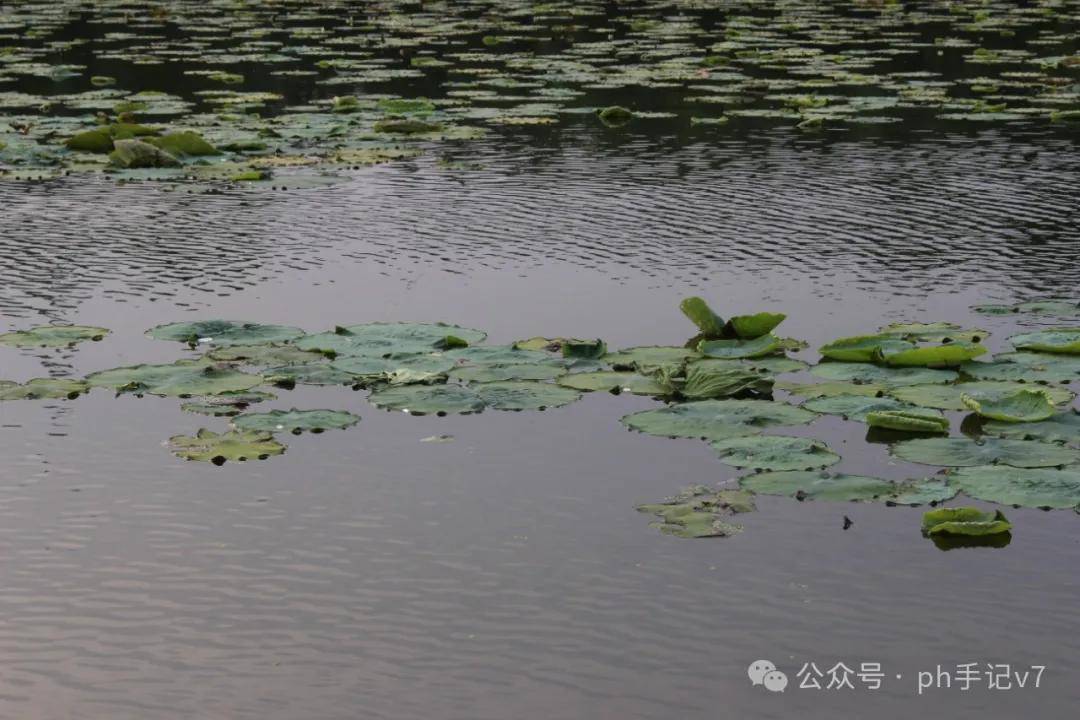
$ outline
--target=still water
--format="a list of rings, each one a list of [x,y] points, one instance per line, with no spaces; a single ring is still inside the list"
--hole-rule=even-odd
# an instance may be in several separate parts
[[[1009,547],[940,551],[918,534],[921,509],[760,497],[740,536],[692,541],[659,535],[634,508],[694,483],[714,484],[736,476],[704,443],[636,435],[617,423],[622,414],[655,406],[651,399],[595,393],[570,406],[536,413],[417,418],[376,410],[358,392],[301,386],[260,408],[333,407],[362,415],[354,429],[290,438],[283,457],[220,467],[175,459],[163,444],[168,437],[224,422],[178,411],[176,400],[91,394],[76,401],[0,402],[0,718],[98,718],[564,720],[583,718],[750,718],[1071,717],[1080,696],[1077,674],[1080,535],[1072,512],[1008,511],[1015,528]],[[703,294],[722,312],[788,312],[786,332],[814,346],[898,320],[945,320],[987,327],[997,350],[1019,320],[972,315],[970,304],[1076,292],[1080,285],[1076,137],[1061,132],[927,129],[899,137],[810,136],[764,125],[732,135],[668,137],[638,130],[616,133],[585,120],[558,129],[503,130],[464,153],[474,169],[446,169],[433,156],[352,173],[348,182],[307,190],[202,192],[78,176],[39,184],[0,183],[0,308],[5,329],[52,321],[105,325],[114,335],[72,350],[4,350],[0,378],[74,376],[136,362],[171,361],[184,352],[142,335],[157,323],[218,317],[298,325],[313,330],[372,321],[446,321],[486,329],[493,344],[536,335],[603,336],[612,347],[685,342],[690,332],[676,305],[687,294]],[[835,470],[904,479],[927,473],[864,441],[866,426],[823,416],[812,431],[845,457]],[[1038,688],[917,690],[919,673],[973,662],[1046,667]],[[885,674],[882,689],[800,690],[794,673],[811,661],[820,669],[880,662]],[[750,685],[747,665],[768,658],[793,679],[783,695]]]

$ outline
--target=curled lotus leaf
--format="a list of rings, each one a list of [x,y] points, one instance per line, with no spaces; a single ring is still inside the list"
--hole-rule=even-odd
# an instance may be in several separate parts
[[[963,400],[964,395],[979,401],[983,401],[1015,393],[1028,388],[1023,383],[985,381],[977,381],[943,385],[917,385],[894,388],[889,391],[889,395],[904,402],[919,406],[947,410],[963,410],[967,408]],[[1044,388],[1056,406],[1070,402],[1074,397],[1072,392],[1062,387]]]
[[[829,380],[882,385],[888,387],[898,387],[902,386],[953,382],[959,377],[957,372],[950,370],[922,368],[897,368],[885,367],[864,363],[842,362],[825,362],[812,367],[811,374]]]
[[[591,359],[595,360],[601,358],[607,354],[607,347],[605,342],[601,339],[589,340],[565,339],[561,345],[561,353],[564,358]]]
[[[6,381],[0,381],[0,401],[16,400],[59,399],[73,399],[88,391],[90,386],[84,381],[64,378],[34,378],[23,384]]]
[[[1056,409],[1051,397],[1044,389],[1025,389],[1014,393],[982,399],[975,398],[968,395],[961,395],[962,402],[982,417],[1003,422],[1022,423],[1036,422],[1048,419],[1054,415]]]
[[[106,328],[87,326],[64,326],[44,325],[25,330],[0,334],[0,345],[19,347],[59,347],[68,346],[85,341],[101,341],[110,331]]]
[[[255,367],[272,367],[286,365],[297,365],[315,363],[325,359],[320,353],[302,350],[291,344],[261,344],[257,345],[232,345],[215,348],[206,354],[209,359],[220,362],[234,362]]]
[[[212,416],[231,416],[239,414],[250,405],[277,398],[274,394],[265,392],[252,390],[251,391],[229,392],[218,395],[195,398],[181,405],[183,411]]]
[[[868,426],[904,432],[935,433],[948,433],[950,426],[949,420],[936,410],[923,408],[904,408],[906,409],[874,411],[867,414],[865,420]]]
[[[449,380],[456,382],[482,383],[527,380],[539,381],[552,380],[566,373],[566,366],[560,362],[548,360],[542,363],[518,363],[506,365],[488,365],[457,367],[448,373]]]
[[[1043,331],[1014,335],[1008,339],[1016,349],[1038,352],[1067,354],[1065,355],[1080,355],[1080,328],[1059,328]]]
[[[177,435],[169,439],[169,446],[174,454],[187,460],[210,462],[216,465],[221,465],[228,461],[262,460],[274,455],[284,454],[285,447],[273,439],[270,433],[251,431],[231,431],[219,434],[203,428],[194,436]]]
[[[895,342],[897,337],[891,335],[878,334],[874,335],[854,336],[837,339],[819,348],[820,354],[827,359],[843,362],[866,363],[872,362],[884,343]]]
[[[924,535],[929,536],[942,534],[951,535],[980,536],[993,535],[1010,532],[1012,525],[1000,510],[986,511],[973,507],[950,507],[932,510],[925,513],[922,520],[922,531]]]
[[[658,409],[639,412],[624,416],[620,421],[631,429],[657,436],[668,437],[697,438],[715,440],[756,434],[769,427],[802,425],[812,422],[819,415],[785,403],[762,400],[736,400],[726,399],[681,403]]]
[[[445,348],[447,338],[456,338],[471,345],[482,341],[486,336],[485,332],[441,323],[369,323],[335,328],[336,331],[305,336],[295,343],[302,349],[333,353],[340,355],[363,355],[379,357],[392,354],[421,354],[434,352]]]
[[[764,312],[756,314],[730,317],[725,328],[725,334],[745,340],[752,340],[770,333],[786,319],[786,315],[781,313],[773,313]]]
[[[865,422],[869,413],[892,410],[898,410],[904,408],[904,404],[892,398],[886,397],[867,397],[852,395],[840,395],[831,397],[823,397],[806,401],[801,406],[811,411],[824,414],[837,415],[849,420]]]
[[[966,495],[973,498],[1001,504],[1034,508],[1046,508],[1065,509],[1080,507],[1080,468],[1070,467],[1059,469],[1024,469],[987,465],[982,466],[958,468],[949,471],[949,481]]]
[[[1006,465],[1016,468],[1035,468],[1061,466],[1080,462],[1080,450],[1034,441],[992,438],[984,438],[978,441],[965,438],[928,438],[905,441],[892,446],[891,454],[902,459],[921,464],[955,467],[969,467],[985,465]]]
[[[687,368],[685,378],[678,390],[680,395],[689,400],[698,400],[728,397],[750,393],[767,395],[771,393],[773,384],[772,378],[742,367],[727,367],[703,366],[699,364],[693,364]]]
[[[374,392],[369,398],[369,402],[378,407],[390,410],[397,410],[416,415],[435,414],[439,415],[476,413],[484,409],[486,402],[478,393],[469,388],[450,385],[409,385],[407,386],[391,387]]]
[[[1076,445],[1080,445],[1080,412],[1071,409],[1043,421],[1031,423],[1018,423],[994,421],[985,423],[981,429],[984,433],[1001,437]]]
[[[581,394],[572,389],[549,383],[522,381],[496,382],[477,384],[474,389],[487,406],[497,410],[539,410],[566,405],[579,399]]]
[[[723,462],[737,467],[750,468],[757,470],[805,470],[825,467],[839,462],[840,456],[830,450],[826,444],[820,441],[805,437],[753,435],[714,441],[711,445]]]
[[[678,365],[690,359],[700,357],[698,353],[688,348],[669,346],[645,346],[627,348],[614,352],[610,352],[601,359],[617,370],[639,370],[661,366]]]
[[[867,397],[879,397],[885,394],[885,386],[876,384],[835,381],[836,382],[814,383],[779,382],[775,386],[794,395],[811,399],[851,395]]]
[[[212,344],[220,346],[235,345],[251,345],[289,341],[304,335],[304,331],[299,328],[277,325],[269,325],[242,321],[211,320],[207,321],[173,323],[157,326],[146,332],[148,336],[155,339],[182,342],[193,346],[199,344]]]
[[[296,434],[306,431],[320,433],[328,429],[343,429],[359,423],[360,417],[348,412],[322,409],[310,410],[298,410],[294,408],[288,411],[274,410],[264,413],[250,413],[237,416],[231,421],[234,427],[243,431],[280,432],[284,431]]]
[[[148,364],[118,368],[97,372],[87,376],[86,381],[91,387],[109,387],[127,393],[185,397],[189,396],[218,395],[224,393],[246,391],[263,383],[263,377],[241,372],[226,366],[211,364],[201,361],[179,361],[171,364],[152,365]]]
[[[715,339],[723,336],[725,324],[724,320],[713,312],[704,299],[695,296],[684,299],[680,304],[680,308],[683,313],[698,329],[701,335],[706,339]]]
[[[401,381],[406,379],[410,382],[438,382],[444,380],[447,373],[455,367],[455,361],[445,355],[432,354],[428,355],[394,355],[387,357],[357,356],[345,356],[332,361],[331,368],[353,375],[366,382],[383,379],[396,380],[398,384],[409,384]]]
[[[633,394],[648,395],[661,395],[666,393],[665,388],[652,378],[632,372],[600,371],[593,372],[570,373],[557,378],[557,383],[562,386],[584,391],[628,392]]]
[[[314,385],[360,385],[363,379],[356,375],[339,369],[328,363],[318,363],[287,365],[263,369],[262,373],[267,383],[287,389],[299,384]]]
[[[771,355],[780,354],[786,346],[784,340],[772,334],[767,334],[751,340],[731,339],[703,340],[698,344],[698,350],[707,357],[723,359],[746,359],[759,358]]]
[[[977,343],[955,342],[948,344],[902,347],[887,343],[879,347],[874,356],[875,361],[881,362],[890,367],[913,367],[946,368],[957,367],[988,352],[986,347]]]
[[[742,528],[725,520],[729,516],[756,510],[752,494],[741,490],[712,490],[700,485],[687,487],[679,494],[659,503],[640,505],[638,511],[658,516],[660,521],[650,524],[666,534],[687,538],[714,537],[726,537],[740,532]]]
[[[936,504],[956,496],[957,490],[949,487],[943,480],[928,479],[894,482],[880,478],[819,471],[794,470],[753,474],[740,479],[740,486],[757,494],[790,496],[800,500],[817,500],[839,502],[856,502],[875,501],[898,505]]]

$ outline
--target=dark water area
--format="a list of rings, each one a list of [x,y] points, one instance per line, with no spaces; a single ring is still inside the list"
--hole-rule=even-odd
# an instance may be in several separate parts
[[[1007,547],[941,550],[918,533],[923,508],[813,502],[762,495],[736,537],[689,540],[660,535],[635,508],[696,483],[711,485],[739,476],[704,443],[628,433],[619,417],[658,405],[651,398],[593,392],[572,405],[540,412],[417,417],[379,410],[346,388],[298,386],[258,409],[331,407],[357,412],[363,419],[351,429],[287,438],[288,453],[268,461],[215,465],[179,460],[164,445],[169,437],[226,422],[180,411],[175,398],[121,396],[98,390],[73,401],[0,402],[0,718],[458,719],[721,718],[1073,717],[1078,702],[1080,519],[1075,512],[1004,508],[1015,528]],[[709,129],[687,125],[682,91],[638,88],[590,90],[581,107],[614,102],[678,114],[613,130],[586,114],[561,115],[557,125],[494,128],[482,141],[431,143],[417,159],[350,172],[343,182],[311,189],[216,189],[78,175],[37,183],[0,182],[0,332],[47,322],[106,325],[113,335],[72,349],[0,349],[0,378],[77,377],[111,367],[194,355],[143,335],[154,324],[229,317],[322,329],[375,321],[445,321],[487,330],[492,344],[533,336],[603,336],[611,347],[683,343],[691,332],[677,305],[688,294],[706,296],[721,313],[785,311],[784,332],[811,345],[900,321],[946,321],[987,328],[995,352],[1014,331],[1053,324],[1047,317],[975,315],[971,305],[1077,293],[1080,288],[1079,160],[1073,128],[1040,124],[956,125],[915,108],[900,123],[806,133],[762,118]],[[858,423],[827,416],[784,433],[821,438],[844,457],[834,470],[902,480],[936,471],[896,459]],[[186,62],[159,68],[101,59],[98,46],[70,51],[89,71],[65,84],[20,78],[19,93],[76,92],[90,74],[109,74],[133,92],[156,86],[188,98],[205,84],[181,73]],[[731,20],[723,10],[612,2],[583,18],[575,39],[626,37],[625,16],[690,13],[707,33]],[[879,663],[882,688],[800,689],[796,674],[808,662],[821,669]],[[338,93],[307,78],[280,78],[247,64],[245,89],[280,92],[284,99],[268,113]],[[95,37],[124,28],[84,5],[63,20],[63,38]],[[950,53],[902,57],[878,70],[929,69],[955,79],[972,70]],[[333,20],[313,21],[308,3],[293,3],[296,28],[379,16],[379,6],[322,5]],[[976,662],[981,679],[970,688],[919,688],[919,674]],[[461,41],[476,50],[500,9],[487,2],[429,8],[487,23]],[[1045,665],[1039,687],[990,689],[985,672],[1005,663],[1015,672]],[[750,684],[746,666],[767,658],[792,679],[784,694]],[[448,76],[437,73],[389,85],[398,96],[445,97]],[[1039,30],[1021,28],[998,46],[1024,48]],[[147,31],[179,44],[188,34],[167,24]],[[1064,3],[1062,34],[1075,27],[1075,3]],[[45,4],[0,5],[4,18]],[[931,23],[917,27],[924,40],[939,34]],[[575,45],[552,39],[552,54]]]

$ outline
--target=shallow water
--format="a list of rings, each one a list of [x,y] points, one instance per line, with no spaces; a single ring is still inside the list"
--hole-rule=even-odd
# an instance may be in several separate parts
[[[630,434],[617,419],[654,401],[599,393],[549,412],[439,418],[383,413],[347,390],[302,387],[259,409],[322,406],[353,410],[364,418],[355,429],[287,438],[288,453],[271,461],[217,466],[179,461],[162,445],[168,437],[225,421],[179,412],[176,400],[91,394],[76,401],[0,402],[0,718],[432,718],[461,719],[907,717],[1070,717],[1076,702],[1078,519],[1074,513],[1006,510],[1016,529],[1008,548],[940,551],[918,534],[921,510],[763,498],[733,538],[691,541],[659,535],[634,508],[695,482],[711,484],[736,476],[704,443]],[[689,293],[709,297],[720,311],[787,311],[786,332],[812,345],[898,320],[948,320],[987,327],[997,349],[1019,320],[971,315],[970,304],[1077,292],[1080,270],[1075,139],[1057,132],[920,131],[904,138],[810,136],[763,126],[732,137],[612,132],[582,121],[554,131],[506,132],[453,153],[482,169],[447,170],[434,157],[355,172],[349,182],[314,190],[201,192],[80,177],[28,185],[0,182],[0,307],[6,328],[56,321],[107,325],[114,335],[71,351],[3,350],[0,377],[17,381],[179,357],[179,346],[146,339],[143,330],[173,320],[219,317],[302,325],[310,330],[377,320],[443,320],[488,330],[493,343],[540,335],[603,336],[612,347],[683,342],[690,333],[676,306]],[[835,469],[904,479],[928,471],[890,458],[885,445],[865,443],[865,426],[825,416],[806,429],[845,456]],[[1046,666],[1039,689],[917,689],[917,673],[969,662]],[[886,675],[882,689],[800,690],[794,675],[805,664],[881,662]],[[764,657],[793,677],[784,695],[751,686],[745,668]],[[420,442],[442,433],[452,442]]]

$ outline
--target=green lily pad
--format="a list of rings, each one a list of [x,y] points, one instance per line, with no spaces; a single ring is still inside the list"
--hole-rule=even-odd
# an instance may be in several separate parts
[[[705,339],[713,339],[722,337],[725,325],[724,320],[714,313],[705,301],[699,297],[690,297],[683,300],[680,304],[680,308],[684,315],[693,322]]]
[[[475,391],[483,400],[486,405],[497,410],[541,410],[565,405],[580,399],[580,394],[572,389],[548,383],[538,382],[516,381],[518,382],[495,382],[479,384],[474,387]]]
[[[981,329],[966,329],[956,324],[945,322],[932,322],[930,323],[896,323],[888,325],[880,329],[879,333],[910,342],[917,343],[935,342],[944,344],[955,343],[979,343],[991,334]]]
[[[730,438],[713,442],[712,446],[723,462],[738,467],[752,468],[758,470],[792,470],[821,468],[839,462],[840,456],[832,452],[823,442],[808,438],[788,436],[771,436],[758,435]]]
[[[444,355],[393,355],[388,357],[354,356],[346,356],[335,360],[330,364],[332,368],[353,375],[366,382],[378,380],[387,380],[393,384],[428,383],[443,381],[449,371],[455,367],[454,360]]]
[[[687,368],[684,381],[680,383],[678,391],[681,396],[689,400],[698,400],[729,397],[748,393],[771,394],[773,383],[771,377],[740,367],[721,367],[693,364]]]
[[[963,400],[964,394],[979,402],[1013,394],[1029,388],[1021,383],[982,381],[943,385],[918,385],[895,388],[888,392],[891,396],[901,401],[915,405],[945,410],[963,410],[967,408]],[[1067,388],[1046,388],[1047,393],[1056,406],[1071,402],[1073,395]]]
[[[564,339],[561,345],[561,352],[564,358],[597,359],[603,357],[607,352],[607,347],[602,339],[590,340]]]
[[[315,385],[344,385],[357,386],[363,383],[363,378],[351,373],[339,369],[328,363],[321,363],[299,364],[267,368],[262,371],[265,382],[286,389],[294,387],[298,384]]]
[[[1080,506],[1080,469],[1074,467],[1061,469],[1021,469],[997,466],[977,466],[949,470],[949,481],[970,497],[1000,504],[1036,508],[1049,508],[1068,509]]]
[[[837,415],[849,420],[865,422],[869,413],[876,412],[902,409],[904,404],[894,399],[887,397],[867,397],[851,395],[838,395],[840,396],[818,398],[804,402],[802,407],[813,412],[826,414]]]
[[[216,348],[207,353],[206,357],[212,360],[222,362],[237,362],[256,367],[267,367],[316,363],[325,358],[320,353],[302,350],[290,344],[261,344],[259,345],[232,345]]]
[[[665,389],[653,379],[639,374],[630,372],[598,371],[594,372],[573,373],[560,376],[556,381],[559,385],[577,390],[590,391],[628,392],[633,394],[650,395],[660,395],[665,393]]]
[[[445,352],[444,356],[453,362],[468,365],[502,365],[536,363],[542,363],[551,361],[551,356],[543,351],[521,349],[511,345],[494,346],[474,345],[473,346],[456,349]]]
[[[284,454],[285,447],[273,439],[269,433],[253,431],[232,431],[219,434],[206,429],[200,429],[194,437],[181,435],[170,438],[169,445],[174,454],[187,460],[211,462],[219,466],[228,461],[262,460],[274,455]]]
[[[740,486],[757,494],[790,496],[800,500],[817,500],[839,502],[877,501],[900,505],[917,505],[941,502],[954,497],[958,490],[948,487],[942,480],[926,479],[897,483],[878,478],[844,474],[831,474],[826,472],[796,470],[753,474],[740,479]]]
[[[879,397],[883,395],[886,389],[884,385],[855,383],[854,382],[839,382],[813,383],[777,382],[776,387],[798,396],[811,399],[852,395],[866,397]]]
[[[83,381],[64,378],[34,378],[21,385],[17,383],[6,381],[0,381],[0,401],[31,399],[74,399],[89,390],[89,385]]]
[[[669,365],[678,365],[690,359],[700,357],[695,351],[683,347],[648,346],[627,348],[614,353],[610,352],[601,359],[617,370],[637,370]]]
[[[218,395],[195,398],[191,401],[182,404],[181,409],[187,412],[219,417],[238,415],[251,404],[276,399],[275,394],[252,390],[251,391],[229,392]]]
[[[766,357],[743,359],[728,359],[710,358],[692,361],[688,366],[704,366],[708,367],[739,366],[754,370],[760,373],[777,374],[796,372],[808,369],[808,365],[802,361],[782,356],[766,356]]]
[[[959,374],[952,370],[931,369],[918,367],[912,368],[897,368],[883,367],[865,363],[839,362],[824,362],[811,369],[812,374],[829,380],[876,384],[891,387],[954,382]]]
[[[755,314],[730,317],[725,328],[725,333],[744,340],[752,340],[768,334],[786,319],[786,315],[781,313],[773,313],[763,312]]]
[[[958,367],[987,352],[986,348],[980,344],[959,342],[948,344],[903,348],[887,343],[881,345],[874,355],[874,360],[892,367],[916,367],[943,368]]]
[[[896,444],[891,449],[892,455],[906,460],[922,464],[955,467],[970,467],[984,465],[1007,465],[1017,468],[1034,468],[1060,466],[1080,462],[1080,450],[1034,441],[988,438],[977,441],[966,438],[930,438],[911,440]]]
[[[784,341],[772,334],[767,334],[752,340],[728,339],[704,340],[699,343],[697,350],[708,357],[723,359],[738,359],[757,358],[780,353],[785,348]]]
[[[548,360],[542,363],[517,363],[505,365],[485,365],[457,367],[448,373],[448,380],[456,382],[483,383],[528,380],[536,381],[553,380],[566,374],[566,366],[560,362]]]
[[[635,413],[622,417],[621,422],[632,429],[652,435],[667,437],[699,438],[715,440],[756,434],[769,427],[803,425],[811,422],[818,417],[815,413],[784,403],[761,400],[729,400],[708,400],[676,404],[663,408]]]
[[[1080,443],[1080,412],[1072,409],[1043,421],[1031,423],[1018,423],[994,421],[985,423],[981,429],[984,433],[1001,437],[1076,445]]]
[[[819,352],[822,356],[831,360],[844,362],[867,363],[874,361],[875,355],[881,348],[884,343],[896,341],[896,337],[891,335],[875,334],[877,335],[855,336],[837,339],[819,348]]]
[[[266,413],[256,413],[239,415],[232,420],[233,427],[243,431],[258,431],[270,433],[284,431],[296,434],[305,431],[320,433],[328,429],[343,429],[359,422],[360,417],[349,412],[320,409],[316,410],[298,410],[294,408],[288,411],[272,410]]]
[[[191,131],[170,132],[159,137],[149,137],[144,141],[175,157],[198,157],[218,155],[223,154],[200,135]]]
[[[635,117],[634,112],[624,107],[618,106],[610,106],[598,111],[598,117],[605,126],[614,127],[624,125]]]
[[[128,393],[186,397],[245,391],[263,383],[262,376],[243,373],[228,367],[197,361],[179,361],[173,364],[129,366],[102,371],[87,376],[86,381],[92,387],[105,387]]]
[[[993,362],[973,362],[962,365],[960,369],[965,375],[980,380],[987,380],[1045,384],[1058,383],[1067,383],[1080,380],[1080,362],[1074,367],[1063,363],[1059,365],[1052,362],[1034,363],[1024,363],[1003,361]],[[1058,356],[1066,360],[1073,359],[1066,356]]]
[[[1010,532],[1012,526],[1000,510],[989,512],[973,507],[951,507],[932,510],[925,513],[922,522],[922,533],[928,536],[942,534],[950,535],[983,536]]]
[[[398,410],[415,415],[436,414],[441,416],[453,413],[466,414],[482,411],[487,403],[476,391],[465,387],[442,385],[410,385],[383,389],[372,393],[368,400],[375,406],[390,410]]]
[[[962,402],[982,417],[1003,422],[1022,423],[1038,422],[1049,418],[1054,415],[1056,409],[1051,397],[1045,390],[1026,389],[1010,394],[987,398],[982,400],[966,395],[961,396]]]
[[[895,410],[885,410],[869,412],[865,417],[865,421],[869,426],[905,432],[936,433],[949,433],[950,424],[947,418],[943,417],[940,412],[931,409],[917,408]]]
[[[0,334],[0,345],[19,347],[60,347],[73,345],[87,340],[96,341],[102,340],[110,331],[105,328],[85,326],[55,326],[47,325],[32,328],[28,330]]]
[[[1073,317],[1080,316],[1080,302],[1073,300],[1063,300],[1050,299],[1022,302],[1012,305],[979,305],[972,308],[974,312],[991,315],[1003,315],[1015,313],[1062,317]]]
[[[155,339],[187,343],[193,346],[197,344],[212,344],[220,346],[237,345],[251,345],[289,341],[304,335],[304,331],[298,328],[276,325],[267,325],[249,322],[220,320],[175,323],[158,326],[147,331],[147,336]]]
[[[1056,353],[1071,355],[1080,355],[1080,328],[1060,328],[1056,329],[1015,335],[1009,338],[1010,343],[1018,349],[1037,352]]]
[[[136,139],[114,139],[114,149],[109,154],[109,161],[112,166],[125,169],[154,168],[161,168],[174,167],[181,164],[176,157],[148,142]]]
[[[741,526],[729,523],[724,518],[740,513],[751,512],[755,509],[752,494],[739,490],[712,490],[700,485],[685,488],[680,494],[660,503],[640,505],[638,511],[659,516],[661,521],[650,524],[665,533],[686,538],[725,537],[741,532]]]
[[[372,323],[337,328],[334,332],[307,335],[295,343],[301,349],[335,353],[339,355],[362,355],[380,357],[392,354],[424,354],[443,349],[447,338],[452,337],[462,340],[471,345],[482,341],[487,336],[484,332],[447,324],[405,323]]]

